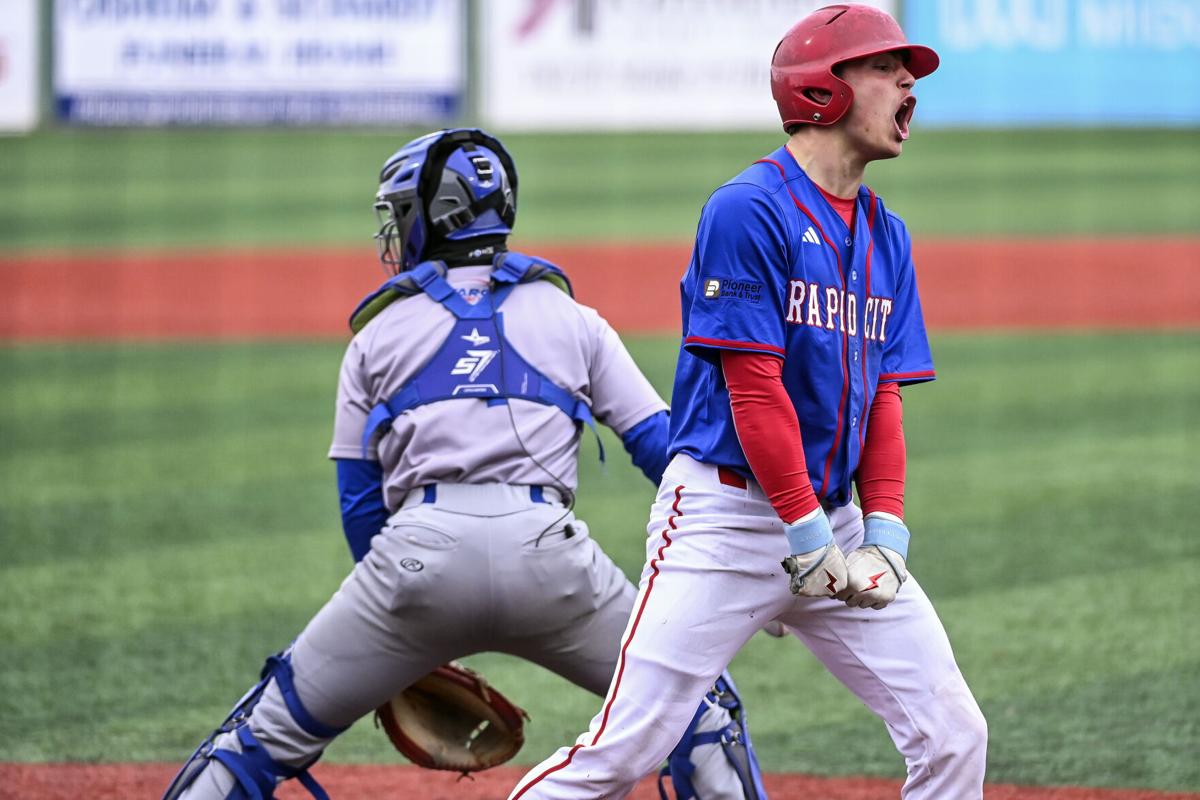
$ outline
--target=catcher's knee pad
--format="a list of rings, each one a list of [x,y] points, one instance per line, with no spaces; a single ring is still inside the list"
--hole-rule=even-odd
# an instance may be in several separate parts
[[[695,777],[697,768],[694,758],[695,747],[719,743],[729,769],[733,771],[745,800],[767,800],[761,772],[751,741],[745,712],[732,679],[726,670],[716,681],[713,688],[705,696],[683,736],[659,774],[658,786],[662,800],[670,800],[664,782],[668,777],[678,800],[716,800],[698,794]],[[714,705],[728,711],[729,720],[724,726],[710,730],[699,730],[701,721]]]
[[[298,768],[276,762],[249,729],[249,716],[262,697],[271,681],[275,681],[289,711],[298,726],[310,735],[322,738],[332,738],[346,730],[325,725],[310,715],[300,701],[294,686],[289,649],[268,658],[260,674],[260,680],[238,702],[219,727],[204,740],[177,774],[163,796],[163,800],[177,800],[213,761],[217,761],[234,777],[235,785],[223,800],[268,800],[273,797],[275,787],[281,780],[297,778],[317,800],[329,800],[328,796],[307,770],[319,759],[320,754]],[[240,751],[216,746],[218,738],[233,731],[241,747]]]

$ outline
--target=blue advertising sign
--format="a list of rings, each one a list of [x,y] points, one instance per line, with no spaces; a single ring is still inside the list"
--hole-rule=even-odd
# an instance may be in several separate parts
[[[942,58],[941,69],[917,85],[919,122],[934,125],[990,126],[1019,125],[1190,125],[1200,122],[1200,0],[910,0],[904,3],[904,27],[910,41],[932,46]]]

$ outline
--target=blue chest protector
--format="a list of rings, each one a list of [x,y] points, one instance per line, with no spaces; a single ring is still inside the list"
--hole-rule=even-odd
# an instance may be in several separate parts
[[[541,279],[549,280],[570,294],[570,284],[559,267],[523,254],[509,252],[498,255],[493,263],[491,290],[472,305],[445,280],[446,266],[441,262],[424,262],[412,270],[395,276],[362,302],[351,317],[351,329],[357,332],[389,302],[423,292],[454,314],[455,324],[435,354],[397,394],[371,408],[362,438],[363,454],[366,459],[371,441],[382,428],[386,432],[393,420],[404,412],[429,403],[455,399],[484,400],[491,406],[521,399],[556,407],[577,423],[588,424],[595,432],[595,422],[588,404],[552,381],[525,360],[505,336],[503,314],[497,311],[518,284]]]

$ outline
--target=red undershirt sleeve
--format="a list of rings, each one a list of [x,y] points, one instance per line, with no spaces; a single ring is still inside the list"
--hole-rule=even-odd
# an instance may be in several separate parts
[[[795,522],[818,508],[819,503],[809,478],[802,443],[800,427],[794,408],[782,382],[782,360],[772,355],[752,352],[721,350],[721,365],[730,395],[733,421],[740,444],[755,478],[764,490],[773,507],[785,523]]]
[[[903,519],[906,460],[906,451],[902,421],[903,412],[899,384],[892,382],[879,384],[869,412],[867,434],[856,478],[863,515],[876,511],[886,512]]]

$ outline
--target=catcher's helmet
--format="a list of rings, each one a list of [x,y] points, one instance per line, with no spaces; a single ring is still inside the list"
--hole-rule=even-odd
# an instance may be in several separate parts
[[[786,132],[799,124],[832,125],[845,115],[853,100],[852,87],[833,73],[834,66],[847,61],[887,52],[902,51],[908,71],[918,80],[938,68],[939,58],[931,48],[907,43],[899,24],[884,11],[863,5],[845,4],[827,6],[808,15],[789,30],[778,44],[772,59],[771,88]],[[828,99],[814,94],[813,89],[831,94]]]
[[[374,205],[380,225],[376,238],[381,262],[392,272],[410,269],[420,263],[433,244],[475,237],[509,234],[516,219],[517,174],[512,159],[498,140],[478,129],[447,129],[422,136],[406,144],[386,161],[381,171]]]

